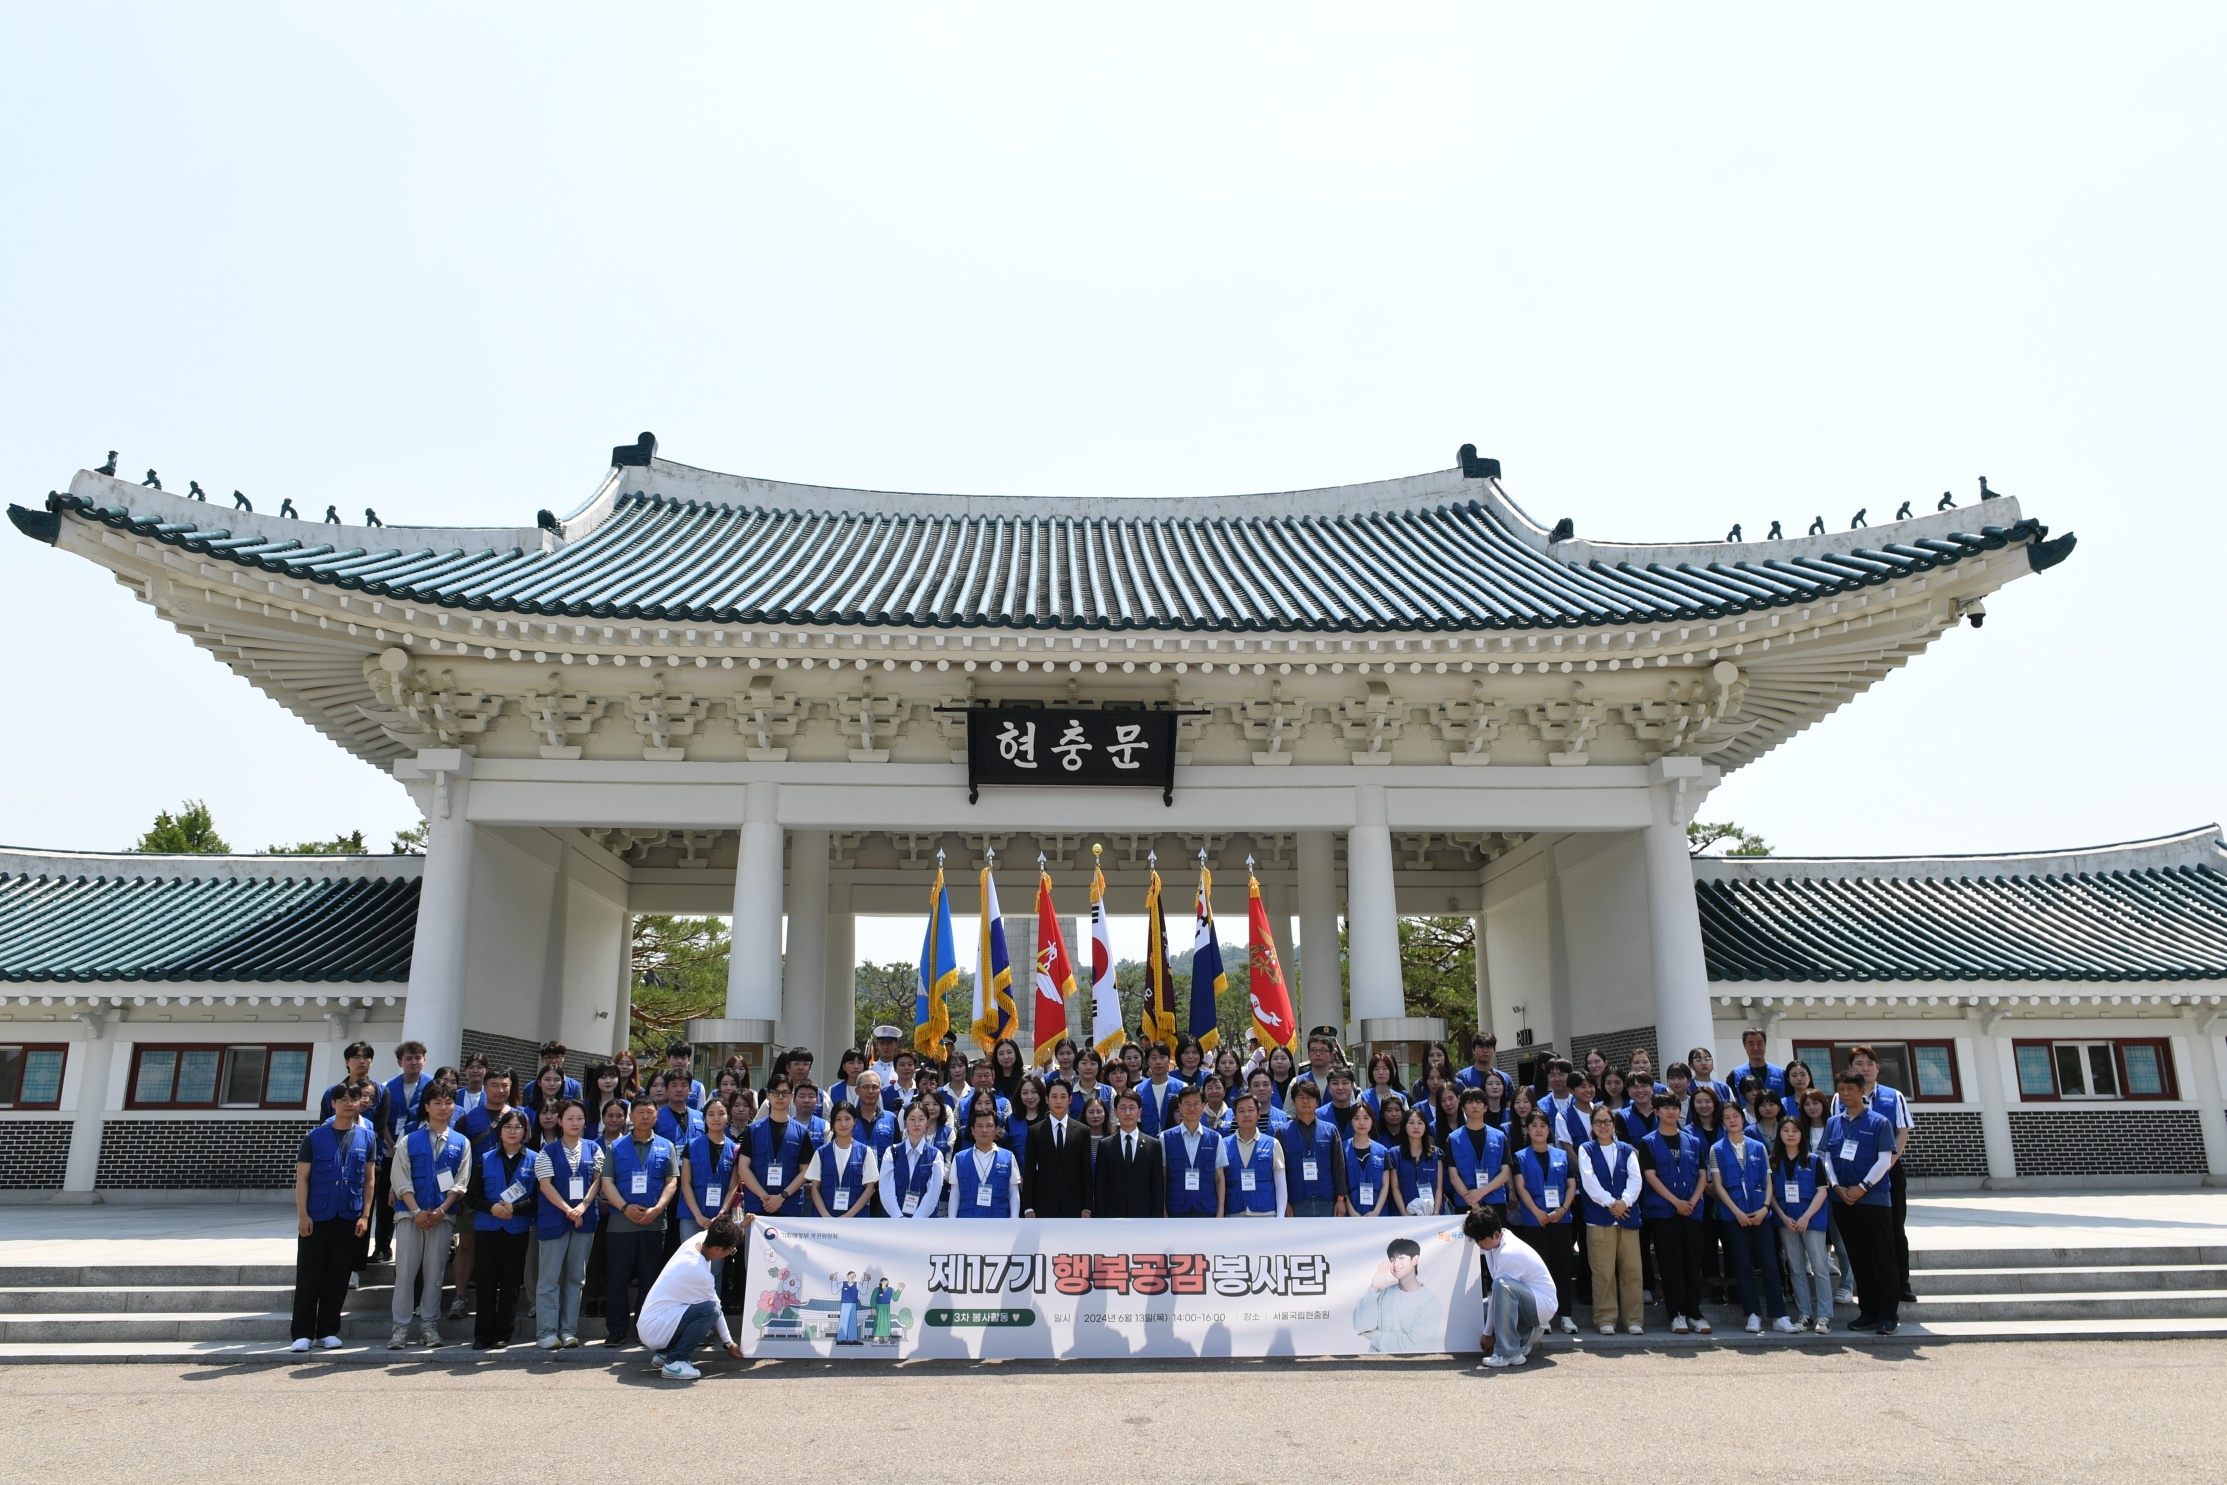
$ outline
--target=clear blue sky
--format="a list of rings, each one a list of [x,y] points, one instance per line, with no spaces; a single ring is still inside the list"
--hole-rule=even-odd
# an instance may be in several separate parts
[[[2018,849],[2124,839],[2220,819],[2224,802],[2216,537],[2222,468],[2227,12],[2216,6],[1777,6],[1509,8],[1083,7],[156,7],[77,4],[1,15],[0,153],[11,229],[0,236],[0,464],[8,498],[30,505],[114,446],[130,471],[420,523],[517,523],[585,497],[613,444],[649,427],[685,462],[835,485],[1124,497],[1320,486],[1446,466],[1465,440],[1498,457],[1526,508],[1606,539],[1704,538],[1974,492],[1981,472],[2081,547],[1853,706],[1733,779],[1708,805],[1798,852]],[[0,841],[118,848],[180,797],[206,796],[236,846],[410,823],[406,797],[192,648],[93,568],[0,530],[0,614],[8,639]]]

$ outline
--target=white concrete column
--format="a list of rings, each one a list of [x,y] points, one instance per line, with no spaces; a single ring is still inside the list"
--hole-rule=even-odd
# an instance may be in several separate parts
[[[71,1043],[66,1051],[75,1064],[64,1084],[76,1083],[70,1148],[65,1169],[63,1191],[90,1193],[96,1189],[100,1148],[105,1126],[111,1070],[117,1061],[116,1044],[110,1033],[122,1016],[119,1011],[79,1010],[71,1017],[88,1029],[85,1041]]]
[[[1988,1169],[1987,1186],[2016,1186],[2018,1179],[2002,1065],[2001,1049],[1994,1031],[2001,1014],[1976,1010],[1970,1011],[1973,1085],[1981,1108],[1983,1138]]]
[[[1347,833],[1347,944],[1351,967],[1351,1022],[1357,1027],[1363,1020],[1404,1016],[1404,998],[1397,933],[1398,919],[1394,879],[1394,860],[1382,785],[1363,785],[1356,789],[1357,822]]]
[[[431,781],[433,796],[402,1038],[426,1044],[428,1069],[459,1062],[470,915],[470,894],[478,852],[478,831],[466,818],[472,758],[458,749],[422,749],[415,760],[418,775]]]
[[[630,912],[620,914],[620,937],[617,974],[612,1014],[609,1051],[613,1055],[631,1045],[631,1005],[633,982],[632,950],[636,915]]]
[[[1491,1034],[1493,1026],[1489,963],[1486,948],[1487,914],[1481,911],[1473,917],[1474,947],[1474,973],[1476,1012],[1476,1031]],[[1454,1059],[1457,1066],[1466,1065],[1463,1060],[1468,1057],[1468,1048],[1450,1049],[1459,1053]]]
[[[1305,1034],[1316,1025],[1345,1026],[1341,961],[1338,939],[1340,909],[1333,831],[1301,831],[1296,838],[1298,913],[1300,921],[1299,1002],[1302,1060]]]
[[[737,863],[726,1017],[776,1023],[780,1018],[782,1003],[783,834],[777,818],[778,785],[755,781],[747,786]]]
[[[842,1049],[820,1045],[825,1031],[824,1010],[827,967],[826,941],[829,900],[829,831],[799,830],[789,833],[789,880],[785,906],[786,924],[782,1003],[778,1038],[786,1044],[810,1046],[820,1058],[816,1066],[833,1067],[832,1057]]]
[[[2222,1115],[2222,1090],[2214,1041],[2220,1035],[2222,1016],[2202,1008],[2187,1017],[2189,1086],[2185,1091],[2198,1109],[2208,1170],[2207,1185],[2227,1184],[2227,1122]]]
[[[1672,756],[1650,765],[1652,820],[1643,833],[1649,903],[1651,952],[1658,1048],[1664,1065],[1682,1059],[1695,1045],[1715,1048],[1706,967],[1679,785],[1684,780],[1689,786],[1705,778],[1705,766],[1697,759]]]
[[[825,943],[824,1030],[818,1054],[831,1070],[842,1051],[857,1043],[856,1012],[856,944],[851,882],[847,874],[829,883]],[[832,1070],[825,1074],[832,1081]]]

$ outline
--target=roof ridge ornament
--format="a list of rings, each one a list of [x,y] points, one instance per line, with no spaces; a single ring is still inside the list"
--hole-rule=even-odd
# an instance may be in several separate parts
[[[1500,479],[1502,471],[1501,463],[1497,458],[1479,457],[1475,444],[1463,444],[1457,452],[1457,460],[1463,478],[1479,478]]]
[[[614,447],[611,454],[612,467],[648,467],[656,453],[659,442],[653,432],[643,431],[633,445],[622,445]]]

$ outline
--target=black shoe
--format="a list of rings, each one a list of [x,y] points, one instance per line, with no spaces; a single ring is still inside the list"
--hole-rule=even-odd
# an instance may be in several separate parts
[[[1894,1320],[1879,1322],[1876,1328],[1878,1334],[1883,1336],[1896,1334],[1899,1329],[1899,1322]]]
[[[606,1348],[616,1349],[629,1347],[634,1343],[631,1337],[623,1335],[614,1335],[606,1338],[603,1344]]]
[[[491,1348],[491,1343],[476,1340],[471,1343],[471,1349],[475,1351],[484,1351]]]
[[[1918,1302],[1912,1287],[1906,1283],[1900,1290],[1900,1302],[1904,1304],[1914,1304]]]
[[[1879,1321],[1863,1318],[1859,1318],[1847,1324],[1846,1329],[1852,1332],[1867,1333],[1874,1333],[1880,1331],[1882,1327]]]

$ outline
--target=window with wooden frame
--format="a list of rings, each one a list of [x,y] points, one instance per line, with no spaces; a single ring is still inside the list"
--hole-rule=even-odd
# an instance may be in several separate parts
[[[142,1044],[135,1047],[126,1107],[136,1109],[300,1109],[306,1106],[311,1048],[306,1044]]]
[[[2012,1044],[2021,1100],[2077,1102],[2174,1099],[2178,1096],[2169,1041],[2162,1039],[2087,1038],[2056,1040],[2017,1040]]]
[[[56,1109],[59,1105],[67,1054],[67,1044],[0,1044],[0,1109]]]
[[[1926,1039],[1901,1041],[1829,1042],[1797,1041],[1794,1045],[1795,1058],[1808,1066],[1817,1085],[1832,1094],[1837,1073],[1848,1068],[1854,1047],[1868,1044],[1879,1062],[1878,1080],[1906,1096],[1913,1104],[1962,1102],[1960,1070],[1953,1041]]]

